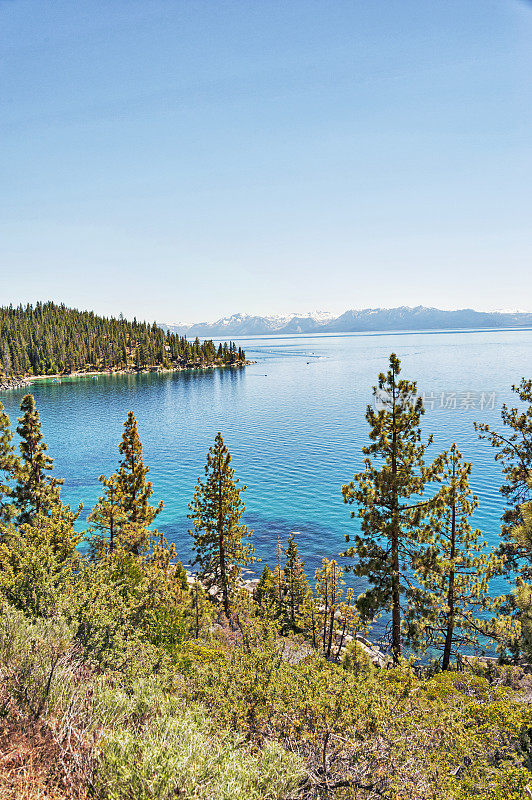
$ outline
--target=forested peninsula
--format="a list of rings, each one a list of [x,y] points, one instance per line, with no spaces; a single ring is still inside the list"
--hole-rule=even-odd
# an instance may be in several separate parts
[[[0,382],[6,385],[31,376],[45,376],[91,372],[139,371],[245,365],[246,353],[232,342],[216,345],[210,340],[189,342],[185,337],[162,329],[157,324],[119,318],[99,316],[92,312],[75,310],[49,302],[32,305],[0,307]]]

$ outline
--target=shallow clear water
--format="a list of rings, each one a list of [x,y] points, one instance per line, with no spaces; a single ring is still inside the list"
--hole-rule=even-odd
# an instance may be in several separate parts
[[[532,374],[532,331],[382,334],[248,339],[239,341],[256,364],[240,370],[218,370],[170,374],[87,378],[32,383],[56,476],[66,478],[62,497],[74,505],[81,499],[89,510],[99,494],[98,476],[115,470],[123,422],[129,410],[134,410],[157,498],[166,504],[157,525],[175,545],[184,563],[190,561],[187,510],[197,476],[202,473],[206,452],[220,429],[231,452],[236,473],[246,485],[246,523],[255,530],[254,543],[258,556],[273,562],[278,535],[284,541],[289,531],[298,531],[298,543],[311,573],[324,557],[337,555],[343,547],[345,534],[353,531],[357,523],[349,519],[349,507],[343,505],[340,488],[362,464],[361,447],[368,438],[364,413],[379,372],[386,369],[389,352],[396,351],[403,363],[403,376],[418,381],[419,390],[434,398],[434,410],[428,410],[423,420],[424,432],[435,434],[434,455],[456,441],[466,457],[474,463],[472,483],[481,501],[475,520],[491,544],[497,541],[502,504],[498,491],[502,478],[489,444],[478,440],[473,429],[473,420],[498,424],[501,402],[513,402],[511,385]],[[14,422],[23,391],[3,392],[0,398]],[[453,406],[452,393],[456,392],[456,408],[440,408],[442,391],[445,404]]]

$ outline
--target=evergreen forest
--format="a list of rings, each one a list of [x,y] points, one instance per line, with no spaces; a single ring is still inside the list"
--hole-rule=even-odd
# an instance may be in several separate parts
[[[0,307],[0,377],[65,374],[88,371],[146,370],[152,368],[171,368],[241,364],[245,362],[245,352],[232,342],[220,344],[217,349],[212,340],[190,342],[184,337],[164,330],[155,323],[139,322],[135,319],[131,322],[121,317],[101,317],[92,312],[80,311],[50,302],[38,303],[34,305]]]

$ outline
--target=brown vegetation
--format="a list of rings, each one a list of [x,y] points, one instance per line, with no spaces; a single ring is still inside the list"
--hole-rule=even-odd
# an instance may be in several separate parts
[[[73,767],[73,759],[68,757],[57,742],[56,735],[49,721],[35,720],[23,716],[12,707],[0,724],[0,800],[68,800],[82,800],[87,797],[87,791]]]

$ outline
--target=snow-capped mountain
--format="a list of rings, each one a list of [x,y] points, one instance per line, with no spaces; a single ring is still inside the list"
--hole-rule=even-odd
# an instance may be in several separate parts
[[[401,306],[396,308],[351,309],[338,316],[325,312],[270,316],[256,316],[239,313],[211,322],[204,322],[190,325],[172,324],[160,324],[163,328],[193,337],[234,338],[272,334],[322,333],[345,332],[425,330],[526,327],[532,326],[532,312],[484,312],[471,309],[453,310],[444,310],[422,306],[412,307]]]
[[[162,328],[190,336],[228,336],[232,337],[271,334],[282,332],[293,333],[310,331],[334,319],[334,315],[328,312],[318,311],[299,314],[295,313],[283,315],[257,316],[239,313],[224,317],[214,322],[205,322],[188,325],[177,323],[161,323]]]

